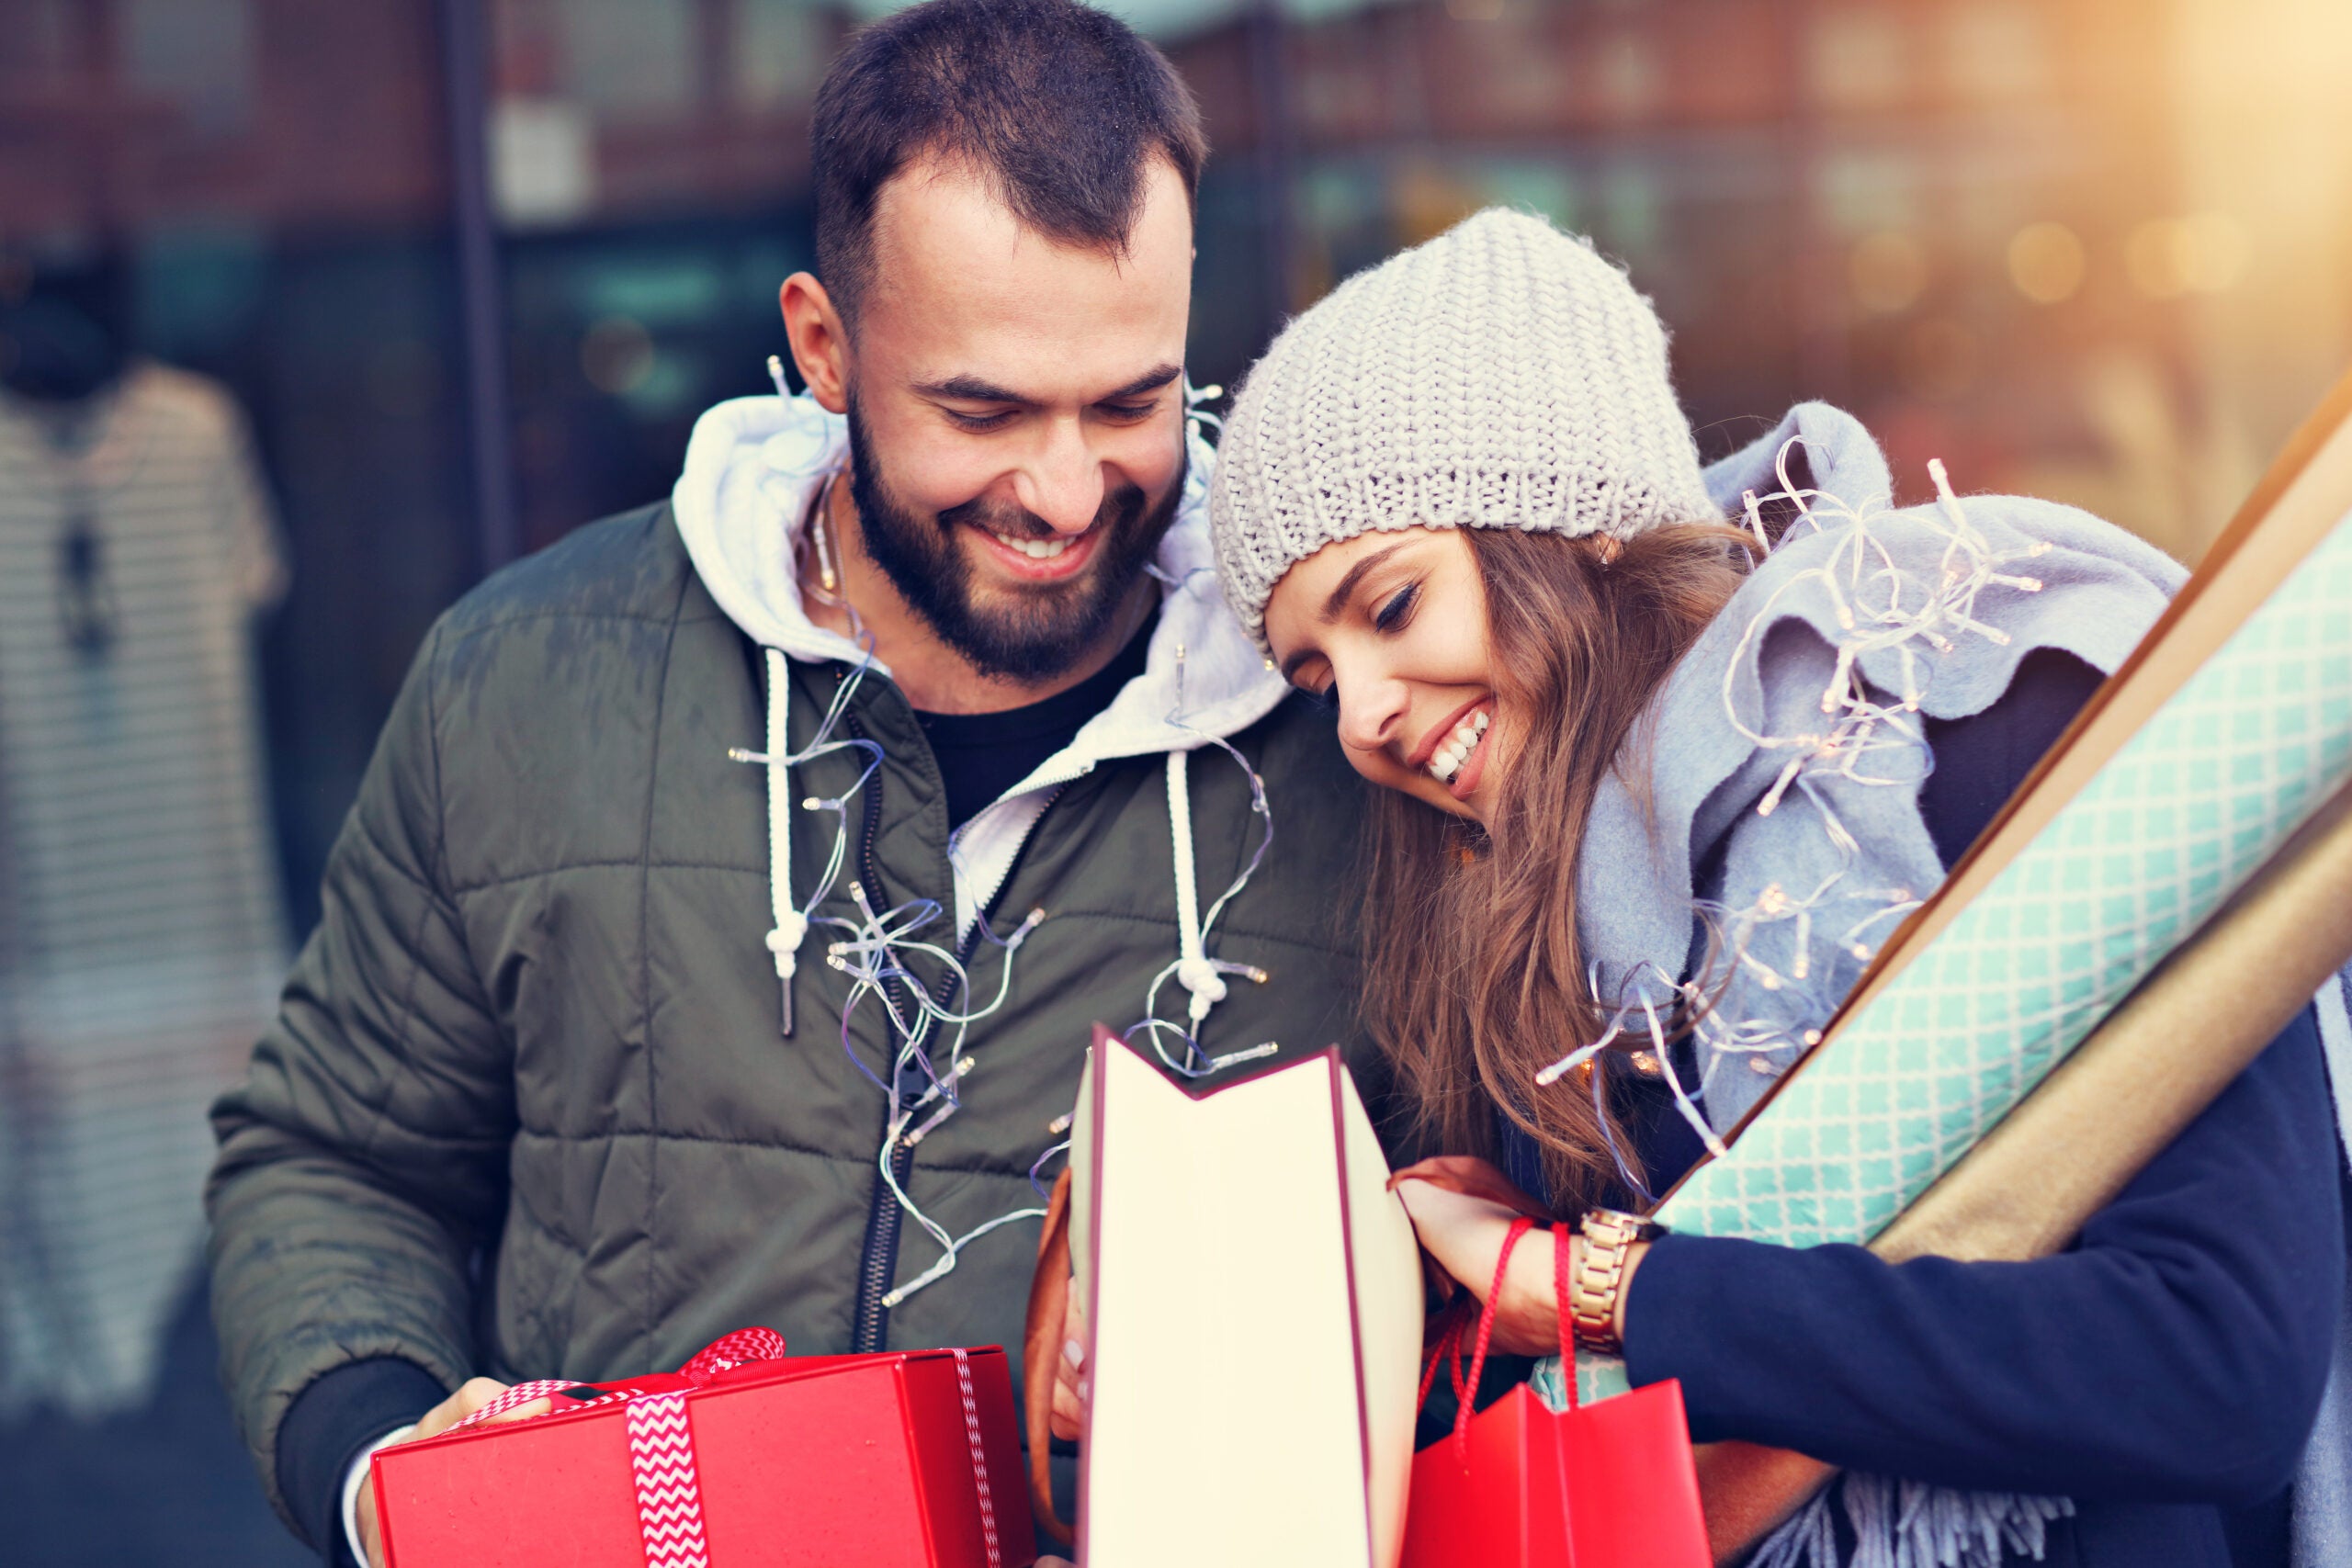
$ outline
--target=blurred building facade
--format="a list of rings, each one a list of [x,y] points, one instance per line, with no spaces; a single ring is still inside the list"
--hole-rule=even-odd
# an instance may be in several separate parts
[[[2245,444],[2254,464],[2347,350],[2345,152],[2352,119],[2324,89],[2352,57],[2352,21],[2319,0],[1125,0],[1194,83],[1217,148],[1204,199],[1193,360],[1200,379],[1230,379],[1280,320],[1349,272],[1490,200],[1541,209],[1625,262],[1673,325],[1685,398],[1713,440],[1806,394],[1854,406],[1898,449],[1934,444],[1991,484],[2053,482],[2192,555],[2229,494],[2159,503],[2135,446],[2160,404],[2178,440]],[[418,518],[447,534],[468,497],[420,487],[460,469],[424,428],[459,401],[458,300],[446,251],[451,197],[448,20],[477,14],[490,55],[485,123],[522,545],[664,485],[694,411],[717,395],[754,389],[775,331],[774,283],[808,254],[806,129],[810,96],[856,9],[800,0],[363,0],[326,9],[290,0],[0,0],[11,51],[0,63],[0,234],[120,232],[139,250],[143,335],[168,358],[223,361],[283,400],[285,486],[309,483],[308,453],[405,434],[404,484],[337,527],[422,546]],[[2290,387],[2248,400],[2211,395],[2248,332],[2297,362]],[[435,549],[411,574],[466,576],[463,550]]]

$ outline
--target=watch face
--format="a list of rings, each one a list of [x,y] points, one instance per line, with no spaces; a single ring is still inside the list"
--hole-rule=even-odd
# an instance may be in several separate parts
[[[1663,1233],[1664,1227],[1645,1216],[1619,1211],[1597,1210],[1588,1214],[1588,1221],[1623,1233],[1632,1239],[1648,1239]]]

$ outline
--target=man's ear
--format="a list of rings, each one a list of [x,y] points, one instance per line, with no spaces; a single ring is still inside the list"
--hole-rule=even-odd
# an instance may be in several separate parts
[[[847,412],[851,351],[847,331],[823,283],[805,270],[789,276],[780,288],[780,305],[795,364],[810,395],[827,411],[840,414]]]

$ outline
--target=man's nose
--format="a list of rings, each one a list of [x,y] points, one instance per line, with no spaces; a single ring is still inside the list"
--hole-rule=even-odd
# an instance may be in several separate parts
[[[1062,536],[1074,536],[1084,532],[1095,520],[1106,489],[1102,462],[1091,449],[1080,421],[1057,419],[1046,423],[1039,449],[1016,476],[1016,497],[1022,505]]]

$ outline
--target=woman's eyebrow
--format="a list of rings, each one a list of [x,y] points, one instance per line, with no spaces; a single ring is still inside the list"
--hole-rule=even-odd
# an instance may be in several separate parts
[[[1350,569],[1328,597],[1317,615],[1325,625],[1336,624],[1364,578],[1396,553],[1408,547],[1409,542],[1397,544],[1362,558]]]

